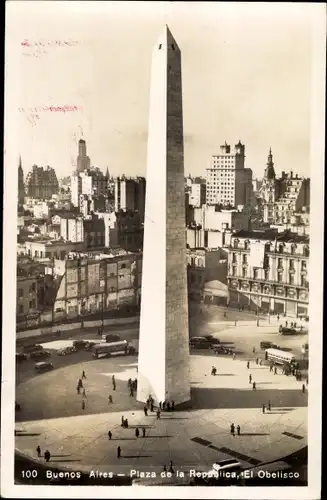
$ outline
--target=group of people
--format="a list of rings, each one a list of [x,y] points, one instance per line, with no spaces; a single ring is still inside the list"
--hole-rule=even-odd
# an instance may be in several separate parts
[[[43,455],[46,462],[49,462],[51,457],[51,455],[49,451],[50,450],[45,450],[44,455]],[[37,454],[39,458],[42,456],[41,449],[40,445],[38,445],[36,449]]]
[[[265,410],[271,411],[271,403],[269,400],[267,405],[265,404],[262,405],[262,413],[264,413],[267,411]]]
[[[230,431],[231,435],[235,436],[235,425],[233,422],[230,427]],[[241,430],[240,425],[237,425],[236,429],[237,435],[240,435],[241,434]]]
[[[134,396],[134,392],[137,391],[137,379],[136,377],[133,381],[130,377],[128,380],[128,388],[130,392],[130,396]]]

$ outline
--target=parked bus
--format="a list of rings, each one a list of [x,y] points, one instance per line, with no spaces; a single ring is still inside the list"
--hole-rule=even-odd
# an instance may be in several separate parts
[[[278,349],[268,348],[270,349],[266,349],[266,359],[274,362],[274,363],[283,365],[286,364],[291,364],[295,362],[296,360],[294,354]]]
[[[92,352],[93,356],[97,358],[109,356],[113,354],[126,354],[124,355],[133,354],[136,352],[135,348],[131,345],[130,345],[128,341],[124,340],[119,342],[105,343],[97,344],[92,347]]]

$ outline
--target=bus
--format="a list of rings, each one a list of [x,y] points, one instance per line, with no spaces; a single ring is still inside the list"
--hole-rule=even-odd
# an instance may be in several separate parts
[[[283,365],[286,364],[291,364],[297,361],[296,360],[294,354],[278,349],[276,349],[270,348],[265,350],[266,355],[266,359],[274,362],[274,363]]]
[[[123,354],[128,355],[136,353],[136,349],[125,340],[122,341],[109,343],[103,343],[97,344],[92,347],[92,353],[95,358],[104,357],[110,356],[114,354]]]

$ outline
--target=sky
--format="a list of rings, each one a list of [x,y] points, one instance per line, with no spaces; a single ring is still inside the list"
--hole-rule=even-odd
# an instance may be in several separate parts
[[[25,175],[33,164],[53,166],[59,177],[70,175],[76,164],[78,139],[85,138],[92,165],[108,170],[114,175],[145,175],[151,62],[152,49],[163,28],[167,23],[181,50],[182,66],[185,159],[185,174],[204,175],[206,168],[225,140],[233,146],[240,140],[245,144],[246,167],[251,168],[255,177],[262,177],[270,146],[273,152],[276,172],[292,170],[300,175],[310,176],[310,101],[313,90],[312,79],[313,50],[312,39],[318,12],[317,5],[308,3],[156,2],[22,2],[7,2],[6,39],[6,109],[8,117],[5,127],[5,139],[10,136],[13,158],[21,155]],[[67,111],[50,111],[49,106],[72,106]]]

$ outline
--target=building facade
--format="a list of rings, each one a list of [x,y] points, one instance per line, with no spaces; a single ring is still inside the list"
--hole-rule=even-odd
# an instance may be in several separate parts
[[[81,139],[80,138],[78,146],[77,167],[77,173],[82,172],[90,168],[90,159],[87,155],[86,147],[86,143],[85,140]]]
[[[120,177],[117,177],[115,181],[115,211],[118,212],[119,210],[128,211],[126,210],[139,211],[142,221],[144,221],[145,201],[145,195],[146,183],[145,178],[141,177],[133,178],[127,178],[124,176]]]
[[[51,199],[52,195],[59,193],[59,185],[57,177],[54,169],[48,166],[44,168],[33,165],[32,169],[28,173],[26,177],[25,184],[25,193],[27,197],[42,199]]]
[[[23,171],[21,157],[19,158],[18,175],[18,206],[20,206],[24,205],[25,192],[24,179],[24,173]]]
[[[235,307],[245,307],[253,310],[265,312],[272,312],[293,317],[308,317],[309,287],[309,237],[287,232],[282,233],[272,230],[262,232],[240,231],[232,235],[228,255],[228,273],[229,303]]]
[[[253,201],[252,169],[245,168],[245,147],[239,140],[232,151],[231,146],[226,143],[220,147],[220,154],[212,156],[211,166],[206,171],[206,203],[210,205],[220,204],[224,206],[238,207],[239,205],[246,206],[252,205]]]
[[[194,183],[191,185],[191,189],[189,195],[188,203],[192,206],[198,208],[199,208],[206,203],[206,184],[204,183]]]
[[[140,293],[142,266],[142,260],[139,254],[126,254],[114,256],[108,255],[103,255],[98,258],[90,258],[82,254],[73,255],[72,257],[60,262],[61,279],[54,304],[54,319],[70,317],[71,318],[115,309],[123,305],[138,305],[140,300]]]

